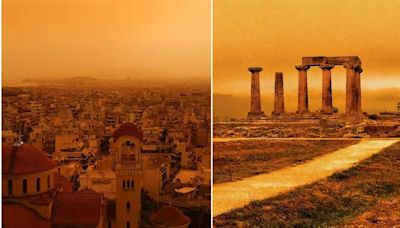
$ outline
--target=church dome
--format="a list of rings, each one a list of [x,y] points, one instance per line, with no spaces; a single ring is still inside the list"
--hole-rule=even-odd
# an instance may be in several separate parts
[[[141,142],[143,139],[143,135],[142,131],[134,124],[129,122],[121,125],[113,134],[113,138],[114,142],[118,140],[121,136],[132,136],[138,138]]]
[[[2,156],[2,169],[3,175],[16,175],[33,174],[42,172],[47,171],[56,167],[56,162],[50,159],[42,152],[32,145],[27,144],[23,144],[20,146],[9,146],[3,145],[2,148],[3,151]]]

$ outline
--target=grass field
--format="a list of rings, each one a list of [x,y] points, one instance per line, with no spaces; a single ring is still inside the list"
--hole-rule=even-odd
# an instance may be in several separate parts
[[[298,188],[290,192],[265,200],[251,202],[248,206],[230,212],[214,218],[214,226],[219,227],[235,227],[239,226],[250,227],[316,227],[354,225],[389,227],[400,224],[400,142],[387,148],[382,152],[373,156],[354,167],[345,171],[335,174],[324,180]]]
[[[228,181],[232,181],[262,173],[267,173],[285,167],[299,164],[320,155],[335,151],[341,148],[357,143],[357,141],[289,141],[254,140],[250,141],[235,141],[219,143],[214,143],[214,160],[213,167],[214,183],[219,183]]]

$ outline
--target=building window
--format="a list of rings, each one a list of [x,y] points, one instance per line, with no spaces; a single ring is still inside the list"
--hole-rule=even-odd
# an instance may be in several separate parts
[[[50,177],[48,174],[47,179],[47,188],[50,189]]]
[[[8,194],[11,195],[12,195],[13,188],[12,184],[12,180],[8,180]]]
[[[131,208],[131,205],[129,201],[128,200],[127,204],[126,208],[127,206],[127,211],[129,212]]]
[[[23,194],[26,194],[27,192],[27,181],[25,178],[22,183],[22,188]]]
[[[128,141],[127,141],[121,145],[121,150],[122,154],[121,158],[124,160],[135,161],[136,146],[135,143]]]
[[[39,176],[36,180],[36,188],[37,192],[40,192],[40,180]]]
[[[134,180],[129,180],[130,179],[126,180],[123,180],[123,189],[127,190],[135,188],[134,187]]]
[[[130,223],[129,220],[126,224],[126,228],[130,228]]]

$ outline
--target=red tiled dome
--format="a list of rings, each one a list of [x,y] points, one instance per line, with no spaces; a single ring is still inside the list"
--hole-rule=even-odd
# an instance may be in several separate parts
[[[56,162],[47,158],[45,154],[40,151],[32,145],[24,144],[20,146],[10,146],[2,145],[2,169],[3,175],[11,175],[32,174],[46,171],[56,167]]]
[[[155,213],[150,216],[150,222],[154,224],[154,225],[165,226],[182,226],[189,225],[191,222],[191,218],[183,214],[183,212],[177,208],[173,206],[165,206]]]
[[[114,142],[117,141],[118,138],[125,135],[129,136],[133,136],[139,138],[142,142],[143,138],[143,134],[142,131],[134,124],[129,122],[121,125],[113,134],[113,138]]]

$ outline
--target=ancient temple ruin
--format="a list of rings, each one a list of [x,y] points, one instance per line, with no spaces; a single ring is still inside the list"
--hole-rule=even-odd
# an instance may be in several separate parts
[[[296,68],[299,72],[298,85],[298,113],[304,113],[309,112],[308,105],[307,71],[311,66],[319,66],[322,70],[323,81],[322,88],[322,104],[321,113],[329,114],[333,113],[332,94],[331,71],[332,68],[337,65],[343,65],[346,70],[346,114],[361,114],[361,79],[360,75],[362,71],[361,62],[358,56],[330,57],[319,56],[317,57],[302,57],[302,65],[296,66]]]
[[[301,65],[295,66],[299,73],[298,80],[298,114],[304,114],[309,112],[308,99],[307,70],[314,66],[319,66],[322,70],[322,101],[321,114],[330,114],[334,113],[332,94],[331,70],[338,65],[342,65],[346,70],[346,114],[352,116],[357,116],[361,114],[361,79],[360,75],[362,72],[360,57],[356,56],[326,57],[324,56],[318,56],[314,57],[303,57]],[[251,109],[248,115],[248,119],[258,119],[265,116],[261,109],[261,105],[259,79],[259,73],[264,69],[260,67],[249,67],[248,69],[251,73]],[[285,112],[284,104],[283,73],[277,72],[275,76],[275,87],[274,108],[273,115],[283,115]]]

